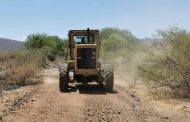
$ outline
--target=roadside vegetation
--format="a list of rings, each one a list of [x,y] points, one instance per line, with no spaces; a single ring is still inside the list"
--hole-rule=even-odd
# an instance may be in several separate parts
[[[101,59],[105,62],[111,63],[114,67],[115,71],[119,71],[119,73],[123,73],[131,76],[135,83],[138,78],[141,81],[151,89],[157,90],[162,92],[156,92],[156,94],[164,95],[168,95],[176,97],[190,97],[190,61],[189,63],[190,57],[190,34],[187,30],[176,27],[172,27],[164,30],[159,30],[155,36],[155,38],[151,39],[153,41],[144,42],[138,39],[127,30],[123,30],[116,28],[105,28],[101,30],[102,35],[101,52]]]
[[[144,82],[149,86],[156,87],[154,88],[165,87],[170,88],[175,95],[175,96],[182,97],[190,97],[190,32],[186,31],[185,29],[181,29],[176,27],[174,27],[167,29],[158,31],[157,36],[157,40],[152,46],[152,47],[143,63],[139,66],[139,76],[141,76]]]
[[[62,55],[64,54],[64,50],[66,43],[66,41],[59,38],[60,37],[54,36],[49,36],[45,34],[32,34],[27,37],[27,38],[25,42],[25,47],[21,49],[15,50],[10,52],[4,51],[0,51],[0,85],[4,87],[0,89],[13,89],[21,86],[28,85],[34,85],[40,83],[42,80],[40,74],[40,70],[46,66],[47,64],[47,60],[49,59],[54,60],[54,59],[56,55],[56,51],[59,51],[60,54],[57,55]]]
[[[132,34],[132,33],[127,30],[121,30],[117,28],[104,28],[101,32],[102,35],[101,36],[102,41],[101,46],[101,55],[103,59],[110,59],[110,57],[116,57],[114,58],[123,57],[127,57],[128,61],[129,60],[133,57],[132,55],[140,50],[141,50],[142,43],[133,35]]]
[[[36,33],[38,34],[33,34],[29,35],[25,41],[25,45],[26,49],[36,49],[40,50],[46,55],[52,53],[56,51],[63,51],[66,46],[66,41],[62,39],[57,36],[50,36],[46,34],[42,34]]]
[[[100,51],[102,62],[105,63],[110,63],[114,67],[115,73],[123,76],[125,75],[129,75],[131,78],[130,83],[131,81],[130,85],[135,84],[137,80],[137,68],[139,64],[143,58],[146,53],[146,49],[147,45],[142,42],[137,38],[129,31],[116,28],[103,28],[101,32],[102,35],[101,36],[102,41],[101,46],[101,53]]]
[[[67,41],[62,39],[57,36],[50,36],[45,34],[41,34],[37,33],[38,34],[32,34],[27,37],[25,44],[26,49],[33,50],[35,50],[43,55],[43,57],[42,57],[44,61],[44,64],[46,60],[44,60],[48,57],[49,60],[54,61],[57,55],[58,56],[63,56],[64,54],[64,49],[65,51]]]
[[[3,86],[3,89],[14,89],[21,86],[28,85],[32,85],[40,83],[39,71],[42,64],[41,54],[35,53],[31,51],[26,50],[22,49],[24,50],[19,50],[12,52],[0,52],[0,85]]]

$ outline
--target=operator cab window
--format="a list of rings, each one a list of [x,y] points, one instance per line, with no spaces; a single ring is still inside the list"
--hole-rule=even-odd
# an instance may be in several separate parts
[[[89,40],[88,42],[87,36],[74,36],[74,43],[77,44],[93,44],[94,43],[93,40],[92,36],[89,36]]]

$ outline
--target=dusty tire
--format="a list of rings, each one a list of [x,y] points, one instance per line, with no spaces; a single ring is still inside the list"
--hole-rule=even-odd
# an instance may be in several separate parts
[[[68,87],[69,80],[68,73],[68,65],[66,64],[61,64],[58,69],[59,69],[59,88],[60,92],[64,92],[67,91]]]
[[[107,92],[112,92],[113,90],[114,82],[114,78],[113,69],[111,65],[109,64],[102,64],[100,70],[101,75],[101,79],[103,82],[105,88]]]

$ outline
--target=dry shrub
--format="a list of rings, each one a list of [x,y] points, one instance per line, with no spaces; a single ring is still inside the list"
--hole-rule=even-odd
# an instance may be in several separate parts
[[[20,50],[18,51],[6,53],[1,53],[0,58],[1,60],[0,71],[3,72],[3,75],[1,75],[0,80],[2,84],[16,84],[20,86],[29,85],[40,83],[39,74],[40,68],[42,61],[41,55],[37,53],[32,51],[26,50]]]
[[[28,79],[34,78],[36,77],[37,79],[37,75],[39,71],[39,68],[35,65],[37,64],[32,63],[26,64],[28,63],[24,64],[23,65],[16,68],[12,68],[9,73],[9,81],[7,82],[16,83],[21,85],[25,85],[36,84],[36,81],[32,81]]]
[[[154,100],[158,101],[163,99],[167,99],[171,97],[173,95],[173,91],[168,87],[159,87],[157,88],[149,88],[149,92]]]

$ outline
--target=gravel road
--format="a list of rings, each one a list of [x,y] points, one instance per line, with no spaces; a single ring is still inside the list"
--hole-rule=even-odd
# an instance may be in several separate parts
[[[45,76],[44,84],[38,86],[38,90],[34,91],[31,96],[27,102],[23,104],[17,109],[16,109],[14,113],[8,115],[3,118],[4,121],[13,122],[105,122],[164,122],[168,122],[173,121],[171,117],[164,113],[157,111],[147,102],[135,92],[130,91],[127,87],[127,83],[122,81],[121,77],[116,76],[115,81],[114,91],[111,93],[106,93],[104,89],[95,84],[86,85],[74,84],[70,84],[70,89],[67,93],[63,93],[59,92],[58,81],[58,74],[57,69],[49,69],[44,71],[44,78]]]

